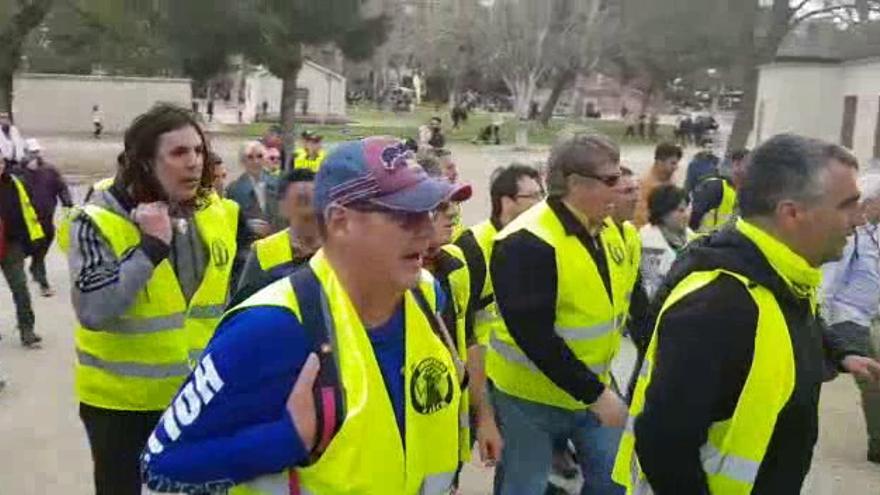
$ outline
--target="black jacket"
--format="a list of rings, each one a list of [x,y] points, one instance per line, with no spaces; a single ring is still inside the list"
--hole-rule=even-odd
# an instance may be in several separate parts
[[[7,242],[20,245],[26,253],[30,253],[33,247],[25,221],[21,206],[18,190],[8,170],[0,175],[0,219],[4,226],[3,232]]]
[[[758,310],[745,287],[732,277],[723,275],[707,286],[688,295],[667,311],[658,326],[658,344],[651,384],[646,395],[646,405],[635,426],[637,456],[656,495],[708,494],[706,478],[701,465],[699,450],[705,443],[711,423],[731,418],[752,364]],[[672,288],[689,273],[723,268],[743,275],[773,292],[782,309],[791,337],[796,369],[796,383],[792,396],[781,412],[757,478],[753,493],[778,495],[798,494],[811,463],[818,432],[818,406],[821,386],[827,361],[838,363],[846,352],[830,348],[823,340],[823,323],[811,312],[810,301],[795,296],[755,245],[731,226],[692,243],[679,258],[659,292],[651,310],[653,320]]]

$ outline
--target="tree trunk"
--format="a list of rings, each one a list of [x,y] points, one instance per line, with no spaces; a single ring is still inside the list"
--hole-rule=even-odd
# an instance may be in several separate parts
[[[749,67],[743,67],[743,97],[741,107],[736,116],[728,143],[726,153],[729,156],[732,151],[745,147],[754,126],[755,115],[757,100],[759,70],[756,64],[752,63]]]
[[[546,127],[549,123],[552,117],[562,93],[575,81],[576,76],[576,72],[572,70],[566,70],[556,75],[550,95],[542,109],[539,118],[541,124]]]
[[[281,169],[288,170],[293,168],[293,160],[296,140],[295,121],[297,86],[298,75],[303,63],[301,47],[289,53],[290,58],[284,66],[284,74],[275,74],[282,78],[282,89],[280,119],[283,137],[283,150],[284,162]]]
[[[6,111],[12,114],[13,82],[13,75],[12,71],[5,70],[5,68],[0,70],[0,111]]]
[[[13,15],[9,16],[7,22],[0,27],[0,109],[12,113],[13,90],[12,86],[13,76],[21,61],[22,47],[29,33],[42,22],[52,5],[52,0],[37,0],[27,3],[18,2],[24,4]]]

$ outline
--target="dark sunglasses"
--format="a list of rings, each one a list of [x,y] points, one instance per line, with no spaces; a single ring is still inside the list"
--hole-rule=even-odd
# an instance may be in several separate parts
[[[374,203],[364,202],[360,202],[345,206],[347,208],[363,213],[378,213],[390,219],[403,228],[409,230],[415,229],[429,222],[433,221],[435,212],[411,212],[391,209]]]
[[[596,180],[602,183],[607,187],[612,188],[617,186],[622,177],[622,174],[602,175],[598,175],[590,174],[582,172],[572,172],[571,175],[575,175],[581,177]]]

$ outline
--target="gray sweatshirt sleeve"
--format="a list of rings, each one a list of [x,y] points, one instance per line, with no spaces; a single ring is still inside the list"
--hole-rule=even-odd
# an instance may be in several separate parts
[[[72,222],[70,230],[70,246],[68,254],[73,306],[80,322],[87,328],[99,329],[113,319],[120,316],[130,307],[139,291],[145,287],[152,275],[154,267],[168,256],[170,248],[160,240],[149,236],[144,236],[141,244],[117,257],[107,241],[89,218],[80,214]]]

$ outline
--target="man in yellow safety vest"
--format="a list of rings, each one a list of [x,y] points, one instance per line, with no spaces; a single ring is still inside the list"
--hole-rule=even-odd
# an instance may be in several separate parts
[[[134,120],[127,130],[115,180],[105,189],[97,189],[89,202],[71,213],[68,256],[72,281],[72,299],[78,322],[75,332],[76,363],[75,386],[82,418],[91,447],[96,493],[117,495],[140,494],[139,454],[152,429],[210,340],[225,306],[237,244],[237,221],[215,197],[211,162],[206,160],[207,143],[195,117],[188,111],[171,105],[158,105]]]
[[[279,201],[279,213],[288,221],[288,227],[254,243],[246,261],[231,304],[235,305],[275,280],[289,274],[296,268],[306,263],[322,245],[317,226],[317,218],[313,203],[314,199],[314,183],[315,173],[307,169],[293,169],[280,177],[279,190],[281,194]]]
[[[329,154],[315,181],[315,207],[319,214],[323,246],[307,265],[262,290],[228,313],[195,371],[153,432],[143,455],[144,479],[149,489],[164,492],[229,492],[233,494],[307,493],[312,494],[437,495],[449,493],[460,458],[460,402],[467,376],[448,329],[437,323],[437,313],[447,299],[434,278],[421,267],[433,233],[432,212],[453,195],[453,184],[427,176],[404,144],[393,138],[375,137],[340,144]]]
[[[585,480],[582,494],[617,494],[621,489],[610,480],[615,448],[625,423],[626,411],[623,401],[610,385],[610,365],[619,348],[621,333],[633,281],[626,264],[626,250],[621,236],[608,218],[619,195],[616,187],[621,178],[618,147],[607,138],[596,134],[578,133],[560,140],[552,149],[548,165],[548,198],[519,216],[497,235],[490,264],[491,280],[504,325],[494,326],[486,353],[486,371],[493,387],[492,395],[504,442],[498,483],[501,495],[544,493],[555,439],[568,438],[574,443]]]
[[[693,241],[674,266],[657,295],[654,333],[640,372],[614,470],[614,479],[627,487],[627,494],[696,494],[729,495],[798,493],[810,466],[818,432],[818,403],[827,357],[835,367],[880,383],[880,364],[848,349],[823,348],[823,326],[817,315],[817,291],[821,279],[820,264],[840,258],[848,236],[862,222],[856,178],[858,162],[841,146],[793,135],[778,135],[756,148],[739,192],[741,220],[713,234]]]
[[[21,342],[27,348],[36,348],[42,339],[34,331],[35,319],[24,267],[25,259],[39,241],[46,237],[24,182],[10,173],[4,160],[0,156],[0,268],[12,294]]]

